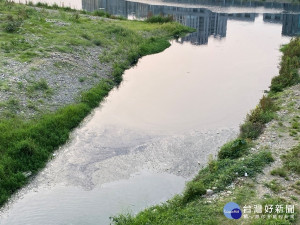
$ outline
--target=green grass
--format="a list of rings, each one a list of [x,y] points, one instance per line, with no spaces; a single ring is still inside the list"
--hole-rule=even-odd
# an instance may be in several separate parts
[[[28,182],[28,178],[24,176],[24,172],[31,171],[33,175],[43,168],[53,152],[67,141],[70,133],[90,112],[95,107],[105,98],[111,89],[122,81],[122,75],[124,70],[135,64],[140,57],[149,54],[160,52],[169,46],[169,40],[180,34],[183,34],[192,30],[177,23],[153,24],[139,21],[90,19],[84,16],[87,12],[80,12],[66,8],[60,8],[56,5],[51,6],[41,3],[36,5],[45,9],[39,11],[30,7],[0,0],[0,54],[4,57],[16,60],[29,62],[33,61],[38,57],[46,57],[53,52],[62,52],[71,54],[79,48],[84,51],[89,47],[93,48],[101,46],[110,59],[106,62],[112,67],[112,73],[110,78],[101,80],[98,85],[81,94],[80,100],[76,103],[63,107],[55,112],[47,114],[42,113],[30,120],[25,120],[11,111],[7,111],[7,116],[0,118],[0,207],[4,204],[12,194]],[[26,87],[26,93],[34,97],[42,94],[51,96],[52,90],[44,78],[31,81]],[[20,103],[15,98],[1,105],[17,110]],[[11,21],[20,21],[20,24],[12,29],[6,29]],[[0,86],[1,90],[5,91],[7,84],[1,81]],[[67,64],[59,62],[54,65],[59,69]],[[27,106],[37,111],[35,104],[31,103]],[[46,9],[59,9],[55,12],[48,13]],[[24,84],[20,83],[19,87],[24,89]],[[59,23],[66,24],[61,27]],[[103,59],[103,54],[98,57]]]
[[[291,122],[290,121],[291,127],[289,130],[290,137],[291,136],[296,137],[298,136],[298,132],[300,132],[299,118],[295,117],[296,118],[293,118]]]
[[[291,151],[287,154],[282,156],[282,159],[284,164],[284,168],[288,170],[296,173],[300,175],[300,145],[290,150]]]
[[[270,181],[272,182],[266,183],[265,182],[265,186],[272,190],[274,193],[278,193],[284,189],[278,182],[278,181],[274,179],[275,180]]]
[[[163,16],[157,15],[159,16],[151,16],[145,20],[146,22],[151,23],[166,23],[171,22],[173,21],[173,17],[171,16]]]
[[[9,91],[9,86],[7,81],[3,80],[1,81],[0,82],[0,91]]]
[[[192,30],[176,23],[152,24],[139,21],[114,20],[106,21],[100,18],[93,20],[75,11],[71,12],[61,9],[55,13],[50,13],[45,10],[40,11],[21,5],[0,1],[0,52],[5,56],[14,58],[21,61],[30,61],[37,57],[46,57],[51,52],[57,51],[71,53],[78,47],[87,47],[102,46],[112,56],[111,59],[117,63],[116,67],[124,68],[133,63],[141,56],[158,52],[169,46],[168,39],[177,36],[181,33],[190,31]],[[18,28],[18,32],[7,32],[4,28],[7,24],[7,15],[10,15],[14,21],[23,21]],[[20,11],[24,11],[25,16],[19,19]],[[39,7],[49,8],[46,4]],[[67,25],[59,26],[60,22]],[[128,58],[124,59],[127,54]]]
[[[255,139],[262,133],[266,123],[270,122],[274,117],[275,116],[275,112],[277,108],[274,103],[274,99],[269,96],[263,96],[259,103],[257,107],[248,114],[245,123],[241,125],[240,130],[240,137],[242,138]]]
[[[289,87],[298,83],[299,83],[300,80],[298,72],[298,69],[300,65],[300,40],[299,38],[295,38],[291,40],[289,44],[284,46],[285,47],[281,49],[283,53],[282,59],[280,64],[280,68],[279,75],[273,78],[271,83],[270,90],[274,93],[282,91],[284,88]]]
[[[14,33],[18,31],[22,23],[22,20],[21,19],[17,19],[12,16],[13,15],[8,15],[4,24],[3,27],[4,30],[9,33]]]
[[[285,178],[287,178],[287,173],[285,169],[283,168],[275,168],[277,169],[273,169],[270,174],[274,176],[279,176]]]
[[[249,143],[247,143],[247,141],[243,139],[237,139],[230,142],[229,142],[222,146],[218,154],[219,159],[223,159],[228,158],[233,159],[238,158],[245,154],[249,149]]]
[[[43,79],[37,80],[39,81],[34,81],[28,84],[26,88],[26,93],[30,98],[40,96],[41,92],[43,93],[43,97],[48,97],[52,95],[53,93],[53,89],[51,89],[46,80],[42,78]]]
[[[294,188],[295,194],[296,192],[299,196],[300,194],[300,181],[297,181],[296,183],[291,186]]]
[[[290,196],[291,199],[295,201],[299,201],[299,199],[295,196]]]
[[[86,81],[87,79],[87,77],[80,77],[79,79],[79,83],[80,81],[81,83]]]
[[[230,184],[238,177],[244,177],[246,172],[248,177],[253,177],[264,168],[264,166],[274,161],[270,152],[266,151],[262,151],[257,154],[251,155],[240,160],[232,159],[220,159],[211,161],[208,166],[200,171],[198,175],[194,178],[192,182],[196,181],[197,182],[201,181],[205,186],[205,188],[209,188],[216,187],[217,192],[223,190]]]
[[[49,85],[47,83],[45,79],[40,79],[39,81],[35,82],[34,83],[32,87],[34,88],[32,89],[39,90],[47,90],[49,89]]]

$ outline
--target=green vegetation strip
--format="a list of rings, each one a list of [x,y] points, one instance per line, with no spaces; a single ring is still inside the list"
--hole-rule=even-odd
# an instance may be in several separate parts
[[[242,224],[257,225],[287,225],[294,224],[295,220],[290,218],[286,220],[276,218],[264,219],[247,219],[232,220],[226,219],[223,213],[223,209],[225,204],[232,201],[233,197],[235,202],[240,205],[250,204],[271,205],[283,205],[288,204],[285,200],[278,198],[269,198],[262,200],[256,198],[254,189],[255,187],[253,183],[246,183],[246,185],[235,190],[234,194],[230,196],[214,202],[208,202],[203,198],[196,201],[192,201],[185,205],[182,205],[180,198],[176,197],[169,201],[169,202],[162,205],[149,208],[140,213],[135,217],[128,215],[122,215],[114,219],[115,224],[126,225],[130,224],[133,225],[182,225],[188,224],[205,225],[238,225]],[[269,215],[265,213],[261,213],[266,217]]]
[[[207,189],[214,188],[217,193],[223,190],[239,177],[243,176],[254,177],[257,173],[261,172],[264,167],[273,161],[271,152],[265,151],[249,154],[252,144],[252,140],[257,138],[262,133],[266,123],[270,121],[276,116],[275,112],[280,108],[274,102],[285,88],[298,84],[300,80],[298,70],[300,63],[300,39],[296,38],[282,48],[283,53],[279,75],[273,78],[270,88],[270,92],[261,99],[257,107],[248,114],[245,122],[240,128],[240,137],[226,144],[220,149],[217,160],[210,160],[207,167],[199,171],[198,175],[191,181],[186,186],[184,193],[175,197],[162,205],[151,207],[139,213],[135,216],[129,215],[120,215],[113,218],[113,222],[120,225],[173,224],[199,224],[203,225],[224,224],[240,224],[265,225],[278,224],[285,225],[296,224],[296,218],[281,219],[275,218],[245,220],[243,221],[226,220],[223,213],[223,206],[233,199],[218,200],[212,204],[207,203],[203,197]],[[239,190],[235,191],[234,201],[239,204],[250,204],[250,201],[256,200],[255,204],[266,204],[280,205],[288,204],[282,199],[269,197],[263,201],[256,198],[254,191],[245,184]],[[290,153],[283,157],[284,165],[283,169],[279,169],[271,173],[285,177],[286,173],[284,169],[295,172],[299,174],[300,146],[291,150]],[[276,191],[280,187],[275,181],[267,184]],[[294,188],[300,191],[300,182],[297,182]],[[298,129],[298,124],[294,124],[293,126]]]
[[[250,156],[240,160],[232,159],[227,158],[227,159],[212,160],[207,167],[200,171],[198,175],[190,182],[188,183],[185,191],[183,197],[184,202],[187,202],[193,199],[197,196],[200,196],[206,193],[206,190],[215,187],[217,192],[223,190],[230,184],[238,177],[244,177],[246,173],[248,177],[253,177],[259,172],[261,172],[265,165],[274,162],[270,152],[263,151],[256,154],[250,155]]]
[[[286,88],[298,84],[300,81],[299,73],[298,72],[300,65],[300,38],[293,38],[289,44],[282,47],[281,50],[283,54],[280,65],[279,75],[273,78],[271,84],[269,93],[261,99],[259,105],[253,110],[247,116],[245,123],[241,126],[240,131],[240,137],[245,138],[256,139],[263,131],[265,124],[271,121],[275,115],[275,111],[279,108],[273,104],[275,98],[276,100],[278,93],[282,92]]]
[[[37,57],[46,57],[52,52],[62,52],[72,53],[75,47],[88,47],[99,46],[103,47],[103,54],[99,56],[99,61],[110,63],[112,67],[112,76],[108,79],[104,79],[92,89],[82,94],[78,102],[64,107],[56,112],[44,115],[42,114],[31,120],[25,120],[12,112],[5,118],[0,119],[0,207],[4,204],[12,194],[28,182],[28,174],[36,174],[38,170],[44,167],[54,151],[68,140],[70,132],[105,98],[111,89],[122,81],[122,72],[133,64],[142,56],[159,52],[170,46],[168,40],[192,30],[176,23],[169,23],[159,24],[134,21],[93,19],[83,16],[74,10],[60,9],[51,13],[44,9],[38,9],[1,0],[0,5],[0,47],[1,57],[10,58],[15,60],[31,62]],[[31,88],[48,88],[42,80]],[[39,5],[45,8],[50,8],[46,5]]]
[[[282,159],[284,163],[284,168],[290,171],[292,171],[300,175],[300,145],[294,148],[287,154],[283,156],[282,155]]]

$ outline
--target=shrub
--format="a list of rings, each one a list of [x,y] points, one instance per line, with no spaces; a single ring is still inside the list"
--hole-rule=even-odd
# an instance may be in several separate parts
[[[282,168],[275,168],[277,169],[273,169],[270,174],[274,176],[278,176],[286,178],[287,176],[287,175],[286,171]]]
[[[218,169],[218,165],[217,160],[214,159],[212,154],[211,153],[208,157],[208,165],[207,167],[210,172],[214,172]]]
[[[240,128],[240,137],[245,138],[256,139],[262,132],[265,124],[269,122],[274,118],[276,109],[277,109],[274,103],[272,98],[268,96],[263,96],[259,103],[259,105],[247,115],[246,121]]]
[[[46,3],[39,2],[35,5],[38,7],[44,8],[48,8],[50,6]]]
[[[28,41],[27,41],[23,38],[14,38],[8,42],[4,42],[1,46],[2,49],[7,53],[14,51],[25,51],[33,47],[32,46]]]
[[[80,77],[79,79],[79,83],[80,81],[81,83],[87,80],[87,77]]]
[[[247,173],[249,177],[254,177],[257,173],[261,172],[264,167],[271,162],[275,161],[274,160],[270,152],[264,151],[259,152],[259,153],[247,156],[244,160],[238,160],[226,158],[227,159],[219,159],[213,161],[213,169],[208,166],[198,172],[200,173],[190,182],[189,182],[183,197],[183,201],[187,201],[191,200],[192,196],[203,194],[202,183],[204,186],[204,190],[212,187],[216,187],[217,192],[223,190],[237,178],[243,176]],[[193,184],[194,181],[197,184]]]
[[[16,20],[13,16],[9,15],[7,17],[6,23],[4,25],[4,30],[9,33],[13,33],[18,31],[21,25],[22,21],[20,20]]]
[[[270,90],[273,92],[281,92],[285,88],[293,85],[299,83],[299,77],[297,69],[294,69],[281,74],[282,75],[277,76],[272,79],[271,84]]]
[[[187,202],[195,198],[195,197],[200,196],[206,194],[206,189],[203,184],[202,181],[192,181],[188,183],[187,184],[183,197],[183,201],[186,202]]]
[[[74,21],[75,22],[79,22],[80,18],[80,13],[78,12],[74,12],[71,16],[70,20]]]
[[[140,50],[139,52],[141,56],[147,55],[148,54],[152,54],[160,52],[165,49],[169,47],[170,45],[170,44],[167,40],[160,38],[155,38],[151,37],[151,38],[141,45]]]
[[[88,34],[84,33],[80,36],[87,40],[91,40],[91,36]]]
[[[252,123],[260,123],[264,124],[272,120],[274,116],[273,112],[269,111],[265,111],[259,106],[258,106],[253,110],[252,110],[250,114],[247,115],[247,120]]]
[[[165,23],[172,22],[173,20],[173,16],[171,15],[165,16],[167,17],[160,15],[156,16],[152,16],[148,17],[145,21],[149,23]]]
[[[274,113],[275,109],[276,109],[272,99],[270,97],[264,96],[263,96],[259,103],[259,104],[255,109],[251,111],[251,113],[247,115],[247,120],[253,123],[260,123],[264,124],[270,121],[274,118]]]
[[[102,41],[99,39],[95,39],[94,41],[93,39],[93,43],[97,46],[101,46],[102,45]]]
[[[70,8],[72,7],[61,7],[62,10],[68,12],[74,12],[80,14],[80,12],[76,11],[77,10]]]
[[[260,107],[264,112],[271,111],[275,111],[276,109],[276,107],[272,98],[268,96],[264,95],[261,99],[259,103]]]
[[[103,98],[107,96],[108,92],[113,88],[113,86],[112,82],[103,79],[100,82],[97,86],[82,94],[81,101],[86,104],[90,107],[93,108],[98,106],[100,101],[104,99]]]
[[[248,149],[248,147],[247,142],[243,139],[237,139],[235,140],[225,144],[220,150],[218,154],[219,159],[223,159],[228,158],[233,159],[238,158],[245,154]]]
[[[298,73],[298,69],[300,66],[300,59],[299,61],[300,53],[300,45],[299,38],[295,38],[290,41],[290,43],[282,48],[283,53],[282,62],[281,60],[279,75],[273,78],[271,84],[270,88],[271,92],[279,92],[283,90],[285,88],[291,86],[300,82],[299,74]]]
[[[292,124],[292,128],[295,129],[299,129],[300,127],[300,125],[298,121],[294,121]]]
[[[95,10],[93,13],[94,16],[105,17],[110,18],[111,15],[108,13],[102,10]]]
[[[300,174],[300,162],[299,164],[300,158],[300,145],[294,148],[287,154],[283,156],[282,157],[283,162],[284,164],[284,168],[285,168],[292,171],[297,173]]]
[[[57,3],[54,3],[52,6],[53,9],[59,9],[60,8]]]
[[[18,18],[20,19],[24,19],[22,20],[29,18],[29,14],[27,10],[23,9],[19,9],[18,12]]]
[[[36,90],[39,90],[44,91],[49,89],[49,86],[46,80],[42,78],[43,79],[41,79],[38,81],[32,83],[32,85],[28,85],[27,87],[27,91],[32,92]]]
[[[267,187],[275,193],[279,193],[283,188],[278,182],[277,180],[273,180],[268,183],[265,183],[266,188]]]
[[[22,140],[16,144],[14,153],[20,155],[24,157],[25,156],[32,156],[36,151],[36,147],[34,143],[31,139],[24,139],[26,140]]]
[[[129,65],[124,64],[126,63],[114,63],[113,68],[112,75],[115,83],[118,85],[122,82],[123,78],[122,77],[123,72]]]
[[[7,102],[8,107],[13,108],[17,108],[18,109],[20,105],[20,103],[18,99],[11,97]]]
[[[262,133],[264,126],[264,124],[260,123],[253,123],[249,121],[246,121],[242,126],[241,124],[240,131],[240,137],[243,138],[255,139]]]

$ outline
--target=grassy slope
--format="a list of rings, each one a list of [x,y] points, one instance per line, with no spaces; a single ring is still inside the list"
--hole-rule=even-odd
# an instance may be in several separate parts
[[[298,71],[300,64],[300,39],[292,39],[290,43],[282,48],[283,55],[280,67],[280,73],[277,77],[273,78],[269,94],[263,97],[258,105],[247,117],[246,121],[241,127],[240,138],[226,144],[222,147],[216,160],[211,160],[206,168],[202,169],[192,181],[188,183],[183,194],[177,196],[165,203],[161,205],[151,207],[139,213],[135,216],[129,215],[120,215],[113,218],[113,222],[120,225],[129,224],[133,225],[150,224],[201,224],[205,225],[220,224],[265,224],[274,225],[297,224],[297,219],[280,220],[278,219],[259,219],[245,220],[241,219],[236,221],[226,219],[223,213],[223,206],[230,201],[234,201],[240,205],[259,204],[283,205],[287,204],[284,199],[275,197],[269,197],[264,200],[258,199],[255,192],[255,186],[254,177],[267,165],[273,161],[271,152],[266,150],[255,153],[251,153],[250,149],[253,144],[252,140],[257,138],[263,131],[266,124],[274,118],[276,110],[281,106],[274,103],[284,89],[300,82]],[[216,202],[212,204],[203,196],[208,188],[215,187],[216,192],[224,191],[228,185],[234,183],[241,183],[231,197],[219,198]],[[294,172],[300,175],[299,165],[300,155],[300,146],[294,149],[283,158],[284,164],[284,173]],[[241,179],[238,177],[243,177],[246,171],[250,179]]]
[[[46,162],[51,158],[52,152],[67,141],[69,134],[90,112],[108,93],[112,88],[120,83],[122,79],[122,72],[138,61],[138,57],[159,52],[170,46],[168,40],[189,31],[189,29],[176,23],[154,24],[135,21],[117,20],[110,20],[88,17],[75,11],[67,12],[64,8],[53,12],[43,9],[36,9],[22,5],[0,1],[0,60],[11,58],[17,60],[29,62],[34,61],[36,57],[47,57],[50,52],[74,52],[74,46],[85,46],[101,45],[104,50],[99,60],[110,63],[113,68],[111,78],[104,80],[90,90],[82,94],[78,103],[66,106],[56,112],[45,115],[41,114],[37,118],[27,121],[20,118],[12,112],[5,118],[0,118],[0,206],[4,204],[12,194],[29,181],[24,172],[30,171],[34,174],[44,167]],[[54,20],[70,24],[70,26],[53,26],[48,20]]]

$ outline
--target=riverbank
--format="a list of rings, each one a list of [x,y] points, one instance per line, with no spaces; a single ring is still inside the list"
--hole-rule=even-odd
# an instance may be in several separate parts
[[[272,80],[270,92],[262,98],[258,106],[250,113],[242,126],[239,138],[224,145],[220,150],[217,158],[211,160],[187,186],[183,194],[175,197],[162,205],[150,207],[134,216],[130,215],[121,215],[113,219],[115,224],[243,224],[299,224],[299,204],[300,194],[299,145],[300,89],[298,72],[300,51],[300,39],[295,39],[282,48],[283,54],[280,69],[280,74]],[[223,206],[230,201],[237,202],[245,215],[244,206],[251,206],[252,210],[247,219],[244,215],[238,220],[232,220],[226,219],[223,213]],[[273,212],[269,219],[270,211],[265,212],[265,205],[279,206],[294,205],[296,212],[287,214],[285,210],[279,213]],[[253,210],[253,205],[263,205],[263,210],[257,219]]]
[[[93,15],[63,8],[51,9],[46,9],[0,1],[0,34],[1,52],[0,61],[1,65],[0,98],[0,207],[4,204],[12,194],[27,183],[29,179],[41,169],[51,157],[54,150],[67,141],[70,133],[107,95],[112,88],[119,85],[122,80],[122,74],[124,70],[135,64],[140,57],[162,51],[170,45],[168,40],[190,31],[190,29],[176,23],[150,23],[120,19],[110,19],[108,15],[97,12]]]

